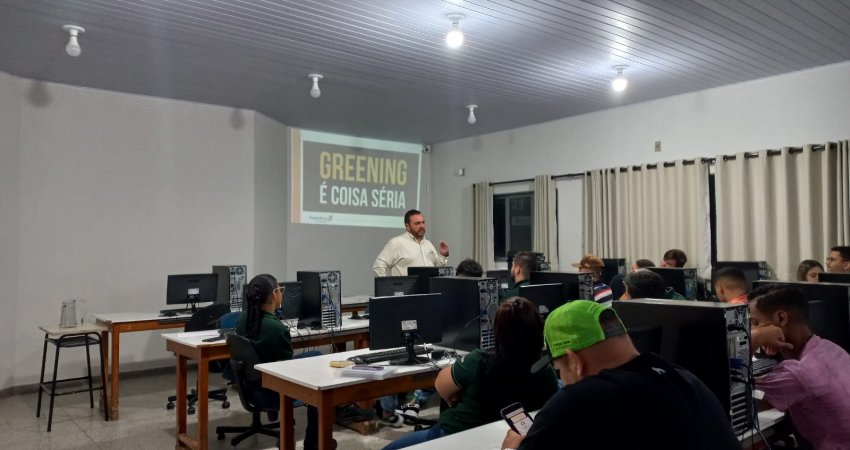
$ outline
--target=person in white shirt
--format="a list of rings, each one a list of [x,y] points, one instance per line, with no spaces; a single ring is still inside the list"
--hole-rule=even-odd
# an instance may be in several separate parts
[[[442,267],[447,264],[449,253],[448,244],[444,241],[439,241],[439,253],[430,241],[424,238],[426,230],[424,215],[416,209],[408,211],[405,215],[405,233],[389,240],[377,257],[373,266],[373,270],[376,276],[407,276],[407,267]]]

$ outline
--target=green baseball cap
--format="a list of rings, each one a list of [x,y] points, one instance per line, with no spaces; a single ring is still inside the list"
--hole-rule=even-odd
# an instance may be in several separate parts
[[[614,310],[609,306],[591,301],[583,300],[575,300],[559,307],[550,313],[544,325],[544,337],[547,349],[546,354],[531,367],[532,373],[536,373],[552,361],[565,355],[567,350],[578,351],[591,346],[608,338],[626,334],[626,329]],[[617,322],[603,329],[599,319],[603,313],[613,314]]]

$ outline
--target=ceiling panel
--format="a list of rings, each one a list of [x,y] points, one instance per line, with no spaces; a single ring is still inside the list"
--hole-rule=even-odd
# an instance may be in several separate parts
[[[0,40],[0,70],[26,78],[257,110],[288,125],[379,138],[428,143],[441,142],[794,71],[850,59],[850,8],[845,1],[635,0],[325,0],[321,1],[217,0],[0,0],[0,21],[7,38]],[[467,38],[463,48],[450,51],[443,42],[450,25],[444,14],[458,11],[468,16],[460,24]],[[84,53],[76,59],[63,54],[67,36],[60,28],[65,23],[79,24],[88,30],[79,38]],[[617,64],[628,64],[629,90],[615,95],[609,87]],[[321,99],[310,98],[308,73],[323,73]],[[465,104],[479,104],[477,124],[467,125]]]

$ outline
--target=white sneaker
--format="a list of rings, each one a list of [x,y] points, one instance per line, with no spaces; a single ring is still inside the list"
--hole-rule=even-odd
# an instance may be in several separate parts
[[[396,410],[396,414],[404,418],[405,423],[410,424],[415,424],[419,417],[420,407],[417,403],[412,402],[402,405],[401,408]]]
[[[387,418],[382,415],[381,420],[384,424],[395,428],[399,428],[403,426],[404,422],[404,418],[400,415],[395,413],[389,418]]]

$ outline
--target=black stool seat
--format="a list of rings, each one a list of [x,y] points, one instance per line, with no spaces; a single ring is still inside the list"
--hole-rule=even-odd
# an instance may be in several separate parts
[[[103,383],[106,378],[106,367],[103,360],[104,350],[101,333],[107,330],[99,325],[81,325],[65,329],[57,326],[43,326],[39,328],[45,332],[39,388],[37,411],[36,417],[40,417],[42,398],[44,391],[50,396],[49,414],[47,431],[51,432],[54,403],[54,398],[58,396],[89,392],[90,402],[90,407],[94,409],[94,391],[99,390],[103,391],[105,421],[109,419],[107,393]],[[57,379],[59,352],[60,348],[72,348],[75,347],[86,347],[87,376]],[[94,386],[91,367],[90,347],[97,344],[101,360],[101,381],[99,386]],[[48,344],[55,345],[55,353],[52,380],[46,382],[44,376]],[[57,384],[88,380],[88,386],[84,388],[70,388],[57,391]]]

